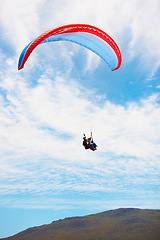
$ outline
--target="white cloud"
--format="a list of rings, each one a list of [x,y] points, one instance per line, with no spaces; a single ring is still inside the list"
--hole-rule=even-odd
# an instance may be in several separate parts
[[[16,50],[20,51],[24,46],[24,45],[29,43],[39,32],[39,21],[38,10],[43,2],[45,1],[43,0],[34,0],[36,1],[24,0],[23,1],[17,0],[14,1],[10,0],[2,0],[1,2],[0,17],[1,24],[3,28],[3,32],[2,37],[3,37],[5,41],[14,46]]]
[[[134,190],[136,184],[156,184],[158,176],[160,149],[159,96],[155,95],[143,100],[139,103],[128,103],[127,107],[116,105],[108,101],[102,104],[98,103],[99,96],[97,96],[97,103],[92,104],[91,94],[73,80],[67,81],[68,76],[64,75],[57,75],[54,79],[50,79],[47,74],[42,76],[34,87],[30,87],[30,82],[25,81],[21,74],[15,72],[15,67],[12,63],[9,70],[4,70],[0,85],[1,89],[0,124],[0,136],[1,168],[0,172],[3,182],[1,186],[1,194],[6,194],[11,193],[18,194],[18,192],[37,194],[48,193],[51,191],[56,191],[93,192],[97,191],[110,192],[124,192],[128,189],[127,185],[129,179],[132,186],[129,191]],[[88,135],[92,126],[94,137],[99,147],[98,152],[85,151],[82,146],[82,135],[84,130]],[[151,182],[147,176],[149,176],[156,180]],[[119,177],[123,183],[119,186]]]
[[[104,152],[112,152],[118,155],[123,155],[146,158],[150,157],[155,158],[160,155],[158,144],[160,135],[159,117],[159,106],[156,95],[149,99],[142,101],[140,105],[133,103],[129,103],[127,108],[121,106],[117,106],[107,101],[103,106],[94,105],[84,97],[84,93],[81,90],[80,85],[77,86],[70,81],[66,85],[67,79],[64,81],[60,76],[55,80],[41,79],[36,87],[32,88],[21,79],[21,81],[7,77],[0,85],[8,92],[6,97],[8,102],[5,112],[1,112],[1,119],[2,127],[1,134],[6,131],[11,136],[7,138],[11,141],[13,149],[18,142],[19,147],[36,149],[41,152],[42,151],[57,155],[51,147],[53,144],[59,151],[60,155],[64,157],[60,149],[62,144],[66,141],[64,148],[72,152],[74,145],[69,147],[72,137],[76,139],[82,134],[84,129],[90,130],[92,126],[95,132],[98,143]],[[64,140],[58,140],[58,135],[62,137],[64,135]],[[53,130],[53,136],[48,129]],[[69,138],[66,142],[67,135]],[[45,139],[45,144],[42,140]]]

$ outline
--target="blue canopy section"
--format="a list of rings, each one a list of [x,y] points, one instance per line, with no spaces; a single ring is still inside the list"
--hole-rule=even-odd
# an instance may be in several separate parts
[[[94,52],[102,58],[109,66],[112,70],[117,67],[118,61],[117,57],[115,53],[109,44],[108,44],[104,41],[98,37],[94,36],[96,35],[80,32],[77,32],[73,33],[65,33],[61,34],[53,35],[47,38],[43,41],[41,43],[56,41],[62,41],[60,40],[70,41],[78,44],[89,49]]]

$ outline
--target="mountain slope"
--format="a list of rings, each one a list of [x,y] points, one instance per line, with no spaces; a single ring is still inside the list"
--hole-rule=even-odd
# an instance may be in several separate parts
[[[11,237],[4,239],[13,240],[71,240],[145,240],[160,240],[160,210],[144,210],[129,208],[127,209],[120,209],[108,211],[92,215],[81,217],[66,218],[63,220],[55,221],[50,224],[38,227],[30,228],[22,232]]]

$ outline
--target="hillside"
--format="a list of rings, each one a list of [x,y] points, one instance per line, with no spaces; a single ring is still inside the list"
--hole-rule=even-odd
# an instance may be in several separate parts
[[[66,218],[62,220],[52,222],[51,224],[45,225],[38,227],[30,228],[11,237],[4,238],[10,240],[59,240],[160,240],[160,210],[143,210],[131,208],[126,209],[122,209],[112,210],[92,215],[81,217]]]

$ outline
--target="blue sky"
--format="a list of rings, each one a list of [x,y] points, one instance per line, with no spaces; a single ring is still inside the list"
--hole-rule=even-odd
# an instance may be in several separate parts
[[[159,174],[160,166],[160,52],[159,44],[160,40],[159,24],[160,20],[160,4],[158,0],[111,0],[86,0],[77,1],[73,0],[33,0],[1,0],[0,17],[0,152],[0,237],[6,237],[17,233],[27,228],[44,224],[66,217],[86,215],[120,207],[132,207],[160,209],[160,178]],[[37,36],[50,28],[69,23],[87,23],[100,28],[106,32],[116,41],[122,52],[122,64],[119,70],[112,72],[104,61],[90,51],[73,43],[65,42],[50,43],[39,46],[29,58],[23,70],[17,71],[17,65],[19,56],[24,47]],[[99,147],[97,152],[85,151],[82,146],[82,136],[84,132],[89,135],[92,130],[94,138]]]

